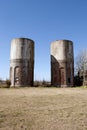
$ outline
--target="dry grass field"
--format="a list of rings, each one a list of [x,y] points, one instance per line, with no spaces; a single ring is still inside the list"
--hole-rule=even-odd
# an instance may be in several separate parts
[[[0,130],[87,130],[87,89],[81,88],[15,88],[17,89],[13,88],[8,89],[4,88],[0,88]]]

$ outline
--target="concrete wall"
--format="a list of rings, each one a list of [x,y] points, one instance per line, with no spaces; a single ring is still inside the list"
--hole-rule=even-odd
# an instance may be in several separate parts
[[[51,43],[51,83],[52,85],[64,87],[69,86],[73,86],[74,84],[74,64],[73,49],[73,45],[72,41],[66,40],[57,40],[59,41],[55,41]]]
[[[33,85],[34,69],[34,44],[33,40],[25,38],[16,38],[18,39],[13,39],[11,43],[11,47],[10,60],[10,74],[11,86],[31,86]]]

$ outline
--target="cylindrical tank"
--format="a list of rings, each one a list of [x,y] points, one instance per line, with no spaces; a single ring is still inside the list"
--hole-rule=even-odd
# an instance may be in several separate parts
[[[17,39],[13,39],[11,43],[11,47],[10,60],[10,74],[11,86],[31,86],[33,85],[34,69],[34,41],[30,39],[24,38],[15,38]]]
[[[51,43],[51,84],[55,86],[65,87],[69,86],[73,86],[74,84],[74,63],[73,48],[73,42],[69,40],[58,40]]]

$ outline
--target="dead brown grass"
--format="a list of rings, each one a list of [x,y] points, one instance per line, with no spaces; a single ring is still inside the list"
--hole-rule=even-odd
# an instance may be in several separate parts
[[[87,130],[87,89],[79,88],[33,88],[29,88],[9,89],[2,89],[1,87],[0,92],[0,130]]]

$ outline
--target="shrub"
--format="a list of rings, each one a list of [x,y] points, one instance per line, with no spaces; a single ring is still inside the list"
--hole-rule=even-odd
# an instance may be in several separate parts
[[[8,78],[6,81],[6,87],[9,88],[10,88],[11,82]]]

